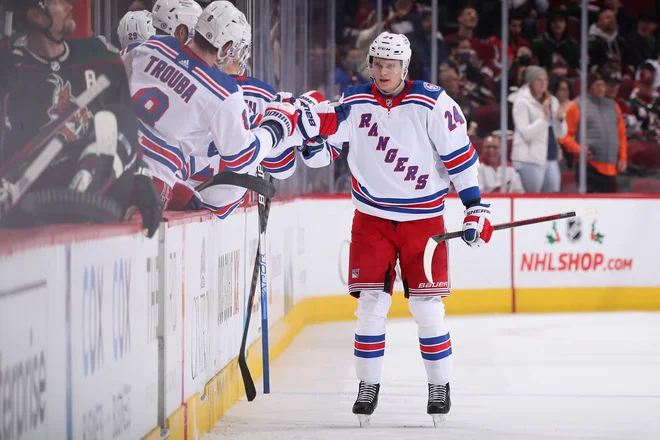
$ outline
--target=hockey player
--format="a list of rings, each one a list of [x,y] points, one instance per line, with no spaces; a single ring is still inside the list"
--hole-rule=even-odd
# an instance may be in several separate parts
[[[423,272],[423,254],[428,237],[446,230],[443,219],[444,203],[450,184],[454,185],[466,209],[463,225],[463,240],[474,248],[489,241],[493,230],[490,224],[490,205],[482,203],[477,177],[478,157],[466,132],[465,118],[459,106],[440,87],[420,81],[405,81],[412,53],[409,42],[404,35],[384,32],[377,37],[369,48],[367,63],[373,83],[355,86],[345,92],[342,102],[351,106],[350,116],[328,140],[333,149],[314,147],[306,149],[305,156],[317,156],[309,165],[320,166],[330,163],[345,141],[351,142],[347,161],[353,176],[352,196],[356,211],[353,220],[349,262],[349,293],[358,299],[354,351],[359,389],[353,410],[364,427],[377,406],[385,344],[385,320],[390,307],[397,257],[409,308],[418,327],[419,344],[428,379],[427,411],[437,424],[450,409],[450,382],[452,373],[451,340],[444,318],[445,312],[442,298],[449,295],[447,243],[438,245],[433,262],[433,282],[428,282]]]
[[[152,10],[154,19],[154,25],[157,35],[169,35],[173,36],[185,44],[192,36],[198,20],[202,12],[202,7],[193,0],[157,0],[154,5]]]
[[[64,141],[64,147],[34,183],[26,197],[35,202],[16,205],[2,226],[16,226],[54,222],[113,221],[122,219],[134,203],[141,211],[144,225],[150,237],[158,230],[163,209],[148,169],[141,159],[135,114],[132,109],[126,75],[120,57],[97,37],[64,41],[75,29],[76,24],[72,17],[73,7],[67,0],[3,0],[4,6],[14,12],[14,21],[26,35],[17,41],[9,57],[1,60],[2,72],[0,79],[0,173],[11,182],[20,178],[40,153],[28,154],[25,148],[41,128],[55,120],[74,103],[74,98],[95,84],[97,78],[104,74],[111,82],[111,87],[86,107],[82,107],[57,135]],[[103,126],[96,126],[96,117],[102,111],[103,119],[116,121],[118,134],[114,142],[108,143],[101,149],[95,136]]]
[[[262,120],[257,128],[251,129],[248,116],[248,109],[243,99],[242,90],[232,78],[215,67],[219,63],[224,63],[235,44],[227,35],[240,35],[239,16],[223,2],[212,2],[204,10],[197,23],[193,40],[186,45],[171,36],[155,36],[125,55],[124,61],[128,66],[133,102],[137,110],[145,155],[151,167],[163,201],[167,204],[172,196],[171,191],[177,179],[176,173],[181,170],[191,155],[201,148],[208,149],[207,139],[210,134],[218,154],[225,164],[238,173],[254,163],[258,163],[285,139],[297,131],[298,113],[291,104],[275,103],[269,105]],[[340,121],[334,108],[328,106],[323,113],[313,115],[312,120],[302,119],[309,137],[334,133]],[[233,20],[224,20],[225,14],[232,14]],[[236,34],[227,28],[239,27]]]
[[[152,14],[148,11],[130,11],[120,20],[117,31],[122,50],[121,54],[122,57],[129,45],[143,42],[155,34],[155,29],[152,23]]]
[[[193,188],[222,171],[234,171],[224,165],[217,155],[208,156],[203,149],[201,156],[191,156],[181,173],[181,181],[175,185],[171,209],[195,210],[202,208],[208,209],[222,219],[227,217],[240,205],[247,195],[247,190],[235,186],[221,185],[208,187],[199,194]],[[244,23],[241,35],[227,35],[235,42],[225,62],[217,67],[234,78],[243,91],[245,101],[251,111],[250,122],[252,126],[258,126],[268,104],[274,99],[279,102],[284,101],[294,104],[299,111],[305,106],[314,106],[326,100],[321,94],[313,91],[301,96],[296,101],[289,93],[277,94],[272,87],[255,78],[244,75],[247,69],[247,63],[250,57],[251,41],[251,27],[241,12],[228,2],[221,2],[241,18],[235,21]],[[294,134],[287,142],[280,143],[260,164],[270,175],[279,180],[288,179],[296,170],[296,153],[294,144],[303,142],[302,136]],[[251,175],[256,175],[258,163],[253,163],[245,172]],[[231,14],[222,17],[228,21],[235,20]],[[215,149],[214,145],[210,145],[206,153]],[[225,26],[228,31],[236,28],[229,26]]]

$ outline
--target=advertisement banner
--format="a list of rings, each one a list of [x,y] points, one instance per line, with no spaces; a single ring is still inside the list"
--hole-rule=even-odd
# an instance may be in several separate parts
[[[245,243],[245,214],[237,213],[223,220],[214,219],[216,248],[214,262],[216,269],[216,287],[213,291],[211,314],[213,363],[215,373],[219,372],[234,358],[238,355],[243,327],[244,300],[245,290],[245,269],[246,265],[244,249]],[[248,265],[251,271],[252,261]]]
[[[64,295],[66,279],[65,253],[63,246],[53,246],[23,252],[0,258],[0,278],[2,282],[0,289],[0,438],[9,440],[28,439],[56,439],[67,438],[67,398],[70,394],[66,379],[67,338],[65,324],[65,299]]]
[[[660,200],[618,199],[558,199],[550,198],[545,200],[533,199],[517,199],[514,203],[514,215],[516,220],[592,207],[598,209],[595,215],[539,224],[516,229],[514,237],[515,255],[515,287],[585,287],[658,286],[657,262],[648,250],[660,247],[660,237],[648,230],[649,226],[660,213]]]
[[[158,240],[145,238],[142,234],[71,244],[70,288],[67,292],[67,324],[70,334],[71,356],[72,420],[73,439],[135,439],[145,435],[157,425],[158,393],[158,344],[157,337],[158,315]]]
[[[163,368],[162,389],[164,404],[164,416],[168,417],[181,406],[184,400],[182,385],[183,379],[182,360],[184,356],[183,347],[183,241],[184,225],[170,227],[165,224],[162,230],[163,237],[160,257],[163,270],[161,276],[161,299],[163,307],[162,313],[163,319],[161,332],[163,336],[162,355]]]
[[[183,320],[184,334],[183,352],[184,358],[184,380],[185,400],[196,393],[202,393],[207,382],[214,374],[211,352],[211,326],[210,322],[212,311],[211,297],[215,287],[216,277],[215,270],[217,266],[213,263],[217,248],[221,246],[214,238],[213,221],[184,224],[185,232],[183,256],[184,260],[183,268],[184,308]]]

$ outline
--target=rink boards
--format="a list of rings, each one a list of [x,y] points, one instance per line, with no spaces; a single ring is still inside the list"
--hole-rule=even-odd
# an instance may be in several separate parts
[[[256,210],[247,207],[222,222],[197,213],[169,215],[156,239],[143,238],[137,224],[95,227],[52,227],[39,232],[1,233],[0,239],[0,411],[2,439],[55,439],[158,438],[168,433],[171,439],[197,438],[209,430],[244,391],[236,363],[257,241]],[[472,250],[459,240],[450,241],[450,266],[452,294],[446,301],[448,313],[492,313],[625,310],[660,310],[660,275],[654,254],[660,243],[652,224],[660,214],[660,198],[580,198],[492,197],[493,224],[592,207],[598,210],[594,216],[496,232],[488,246]],[[271,359],[279,355],[306,324],[353,319],[355,300],[347,295],[348,257],[353,206],[347,197],[310,197],[273,205],[268,228],[268,305],[270,320]],[[261,374],[260,314],[261,305],[257,294],[251,321],[249,363],[255,377]],[[446,226],[451,231],[461,227],[463,209],[458,198],[449,198],[447,202]],[[397,293],[389,316],[408,316],[405,300]]]

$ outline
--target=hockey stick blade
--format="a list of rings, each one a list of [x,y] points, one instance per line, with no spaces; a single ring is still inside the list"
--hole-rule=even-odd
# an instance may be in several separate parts
[[[195,190],[199,192],[212,186],[217,185],[232,185],[248,189],[268,198],[273,198],[276,192],[275,186],[270,182],[258,177],[246,174],[241,174],[225,171],[217,174],[212,178],[204,182],[196,187]]]
[[[590,208],[579,211],[574,211],[516,221],[492,226],[494,231],[503,230],[529,225],[579,216],[587,216],[595,214],[598,210],[595,208]],[[452,239],[462,237],[463,231],[455,231],[453,232],[435,235],[429,238],[425,247],[423,260],[424,272],[426,277],[429,282],[433,283],[432,270],[432,261],[435,250],[439,243]]]

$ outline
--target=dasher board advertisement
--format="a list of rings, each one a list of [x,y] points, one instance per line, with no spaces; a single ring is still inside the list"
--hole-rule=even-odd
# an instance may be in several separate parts
[[[584,208],[596,208],[597,212],[593,215],[562,220],[517,228],[514,237],[515,287],[628,287],[657,286],[660,278],[656,256],[652,253],[660,246],[660,238],[650,230],[653,220],[660,215],[660,200],[648,199],[535,199],[515,199],[514,206],[515,220],[569,211],[578,211]]]

